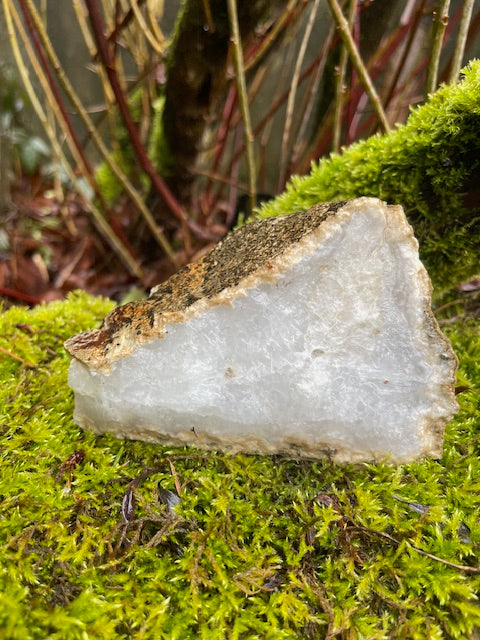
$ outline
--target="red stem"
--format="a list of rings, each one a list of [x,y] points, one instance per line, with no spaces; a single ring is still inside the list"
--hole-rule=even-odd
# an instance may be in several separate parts
[[[9,288],[0,287],[0,295],[11,298],[17,299],[32,304],[41,304],[41,299]]]
[[[215,156],[212,171],[213,175],[218,169],[224,151],[229,132],[231,128],[231,122],[237,102],[237,93],[235,83],[232,83],[228,92],[226,101],[223,110],[220,126],[217,133],[217,139],[215,147]],[[212,198],[213,181],[210,177],[205,190],[205,201],[210,210],[214,210],[214,204]]]
[[[402,85],[395,87],[397,93],[401,93],[405,88],[407,86],[412,87],[415,81],[421,80],[421,75],[428,62],[428,57],[424,56],[410,74],[404,81]],[[369,118],[362,122],[362,123],[355,131],[354,139],[367,135],[371,135],[375,130],[374,126],[376,120],[376,116],[372,114]],[[445,42],[447,42],[459,19],[461,7],[449,22],[445,34]],[[380,71],[379,67],[382,62],[378,62],[371,77],[375,78]],[[355,94],[358,102],[363,92],[359,87]],[[444,72],[444,73],[448,72],[448,65]]]
[[[444,36],[444,48],[450,37],[452,32],[457,26],[461,18],[462,10],[462,6],[460,5],[455,13],[449,21]],[[450,70],[453,52],[443,72],[439,78],[439,82],[444,82],[448,76]]]
[[[188,232],[187,225],[199,236],[204,237],[204,232],[200,227],[188,219],[187,215],[161,177],[156,171],[142,144],[139,134],[130,112],[125,95],[116,72],[115,61],[107,45],[103,28],[103,19],[96,0],[85,0],[93,33],[95,39],[100,60],[106,72],[118,105],[121,116],[130,138],[133,147],[141,167],[149,178],[155,191],[161,196],[171,211],[182,224],[187,241]]]

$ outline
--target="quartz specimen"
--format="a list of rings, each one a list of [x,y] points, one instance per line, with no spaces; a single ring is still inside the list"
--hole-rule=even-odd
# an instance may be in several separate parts
[[[328,453],[337,461],[377,460],[406,461],[428,455],[441,456],[444,427],[458,409],[453,390],[457,360],[447,339],[442,334],[431,311],[431,282],[418,257],[418,244],[401,208],[367,197],[345,202],[319,204],[304,212],[252,222],[229,235],[200,261],[187,266],[152,291],[148,300],[129,303],[110,312],[99,329],[71,337],[65,345],[72,357],[68,381],[75,393],[75,420],[80,426],[129,438],[168,443],[185,443],[222,450],[318,457]]]

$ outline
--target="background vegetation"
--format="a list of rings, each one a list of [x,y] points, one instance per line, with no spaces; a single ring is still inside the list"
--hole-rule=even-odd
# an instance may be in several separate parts
[[[25,89],[6,83],[4,112],[19,115],[10,105],[31,102],[44,129],[48,147],[26,134],[26,144],[18,141],[18,127],[4,127],[4,138],[21,161],[4,168],[4,215],[2,225],[4,247],[0,284],[2,294],[29,302],[64,296],[68,291],[80,287],[121,299],[132,288],[146,289],[169,276],[176,268],[198,257],[237,223],[239,214],[250,214],[253,204],[280,194],[292,175],[307,173],[313,162],[359,139],[395,128],[395,123],[405,121],[411,105],[419,104],[442,81],[456,83],[461,65],[474,55],[480,20],[480,8],[473,2],[427,0],[380,2],[317,0],[235,3],[222,0],[189,0],[165,4],[156,0],[76,0],[68,9],[71,28],[83,36],[73,64],[68,60],[65,32],[62,41],[55,29],[55,6],[47,2],[2,0],[10,40]],[[468,192],[478,205],[475,186],[464,182],[457,189]],[[445,148],[442,163],[456,163]],[[383,189],[383,197],[394,199],[396,191]]]

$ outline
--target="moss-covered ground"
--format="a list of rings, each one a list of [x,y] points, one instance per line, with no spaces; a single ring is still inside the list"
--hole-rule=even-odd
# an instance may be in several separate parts
[[[460,358],[459,382],[461,411],[447,428],[443,458],[395,467],[389,464],[338,466],[328,461],[299,461],[269,457],[207,453],[191,448],[171,448],[85,433],[72,422],[73,398],[67,384],[68,358],[61,343],[73,333],[95,326],[113,303],[76,293],[68,300],[28,310],[15,307],[0,314],[0,555],[0,638],[17,639],[222,639],[404,638],[409,639],[478,638],[480,626],[480,555],[480,411],[477,391],[480,384],[480,340],[477,327],[464,317],[444,326]]]

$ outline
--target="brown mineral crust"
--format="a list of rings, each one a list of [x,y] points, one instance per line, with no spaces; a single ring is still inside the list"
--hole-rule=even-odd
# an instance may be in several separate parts
[[[193,277],[198,281],[198,286],[190,287],[187,294],[192,294],[199,298],[211,298],[227,288],[236,286],[246,277],[276,258],[292,245],[321,225],[327,218],[333,215],[347,203],[344,202],[317,204],[308,210],[285,216],[274,217],[251,223],[228,236],[211,251],[198,263],[190,266],[191,269],[200,269],[201,273]],[[177,277],[180,282],[184,280],[181,270],[164,284],[154,289],[151,298],[163,297],[165,285],[172,283],[177,284]],[[188,306],[184,298],[180,303],[182,309]],[[183,296],[180,291],[174,295]]]
[[[114,310],[106,316],[100,328],[74,336],[65,342],[65,348],[73,356],[88,366],[99,368],[106,367],[102,361],[112,352],[132,351],[135,342],[139,344],[163,335],[166,322],[177,322],[185,320],[185,312],[197,302],[214,298],[227,289],[235,287],[245,278],[274,261],[293,245],[320,226],[326,219],[334,215],[348,203],[343,201],[339,202],[317,204],[308,210],[284,216],[274,217],[250,223],[230,234],[198,262],[185,266],[164,283],[155,287],[147,300],[130,302]],[[272,265],[272,276],[276,266]]]

